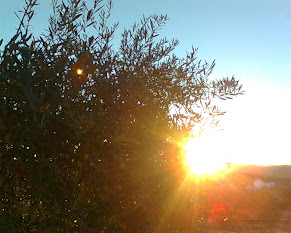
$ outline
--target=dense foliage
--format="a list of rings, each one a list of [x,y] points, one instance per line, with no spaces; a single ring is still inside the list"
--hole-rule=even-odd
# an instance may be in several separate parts
[[[96,0],[90,9],[83,0],[73,0],[59,3],[53,0],[53,12],[49,20],[49,28],[41,36],[35,37],[31,34],[29,26],[37,4],[36,0],[26,0],[27,4],[20,19],[20,25],[15,35],[5,47],[0,58],[0,228],[6,232],[152,232],[159,227],[161,233],[164,225],[171,229],[171,223],[166,223],[166,213],[170,202],[175,196],[184,176],[177,142],[188,135],[196,124],[206,122],[215,125],[217,115],[223,114],[212,102],[216,99],[226,99],[241,93],[241,87],[235,79],[210,80],[209,76],[214,68],[214,62],[209,64],[196,60],[197,49],[193,49],[185,58],[179,58],[172,54],[178,40],[158,39],[159,32],[167,20],[166,16],[154,16],[143,17],[140,23],[123,32],[120,46],[112,46],[112,41],[117,25],[108,26],[107,21],[110,14],[111,2],[104,3]]]

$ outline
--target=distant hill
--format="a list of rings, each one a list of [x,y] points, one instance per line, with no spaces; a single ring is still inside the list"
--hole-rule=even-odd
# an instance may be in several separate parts
[[[232,172],[237,172],[246,174],[253,175],[260,177],[267,177],[286,178],[290,178],[291,180],[291,165],[280,165],[262,166],[258,165],[238,164],[232,164],[230,170]]]

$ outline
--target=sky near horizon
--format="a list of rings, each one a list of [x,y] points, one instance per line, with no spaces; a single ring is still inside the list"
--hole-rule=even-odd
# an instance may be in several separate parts
[[[234,75],[243,85],[245,96],[240,96],[233,100],[223,102],[222,105],[228,113],[222,118],[221,123],[222,130],[216,140],[221,148],[220,152],[233,163],[258,164],[266,165],[277,164],[291,164],[291,34],[291,0],[206,0],[202,1],[190,0],[149,0],[145,1],[127,0],[115,0],[111,18],[111,22],[119,22],[119,28],[116,35],[116,42],[124,28],[129,28],[134,22],[138,22],[143,15],[147,16],[151,14],[168,14],[169,20],[160,33],[161,37],[176,38],[180,42],[174,53],[181,57],[185,55],[185,51],[190,51],[192,46],[199,48],[198,57],[209,62],[215,59],[216,63],[212,78],[230,77]],[[1,4],[0,13],[0,39],[4,39],[4,45],[13,36],[18,25],[18,20],[14,13],[23,8],[25,1],[21,0],[6,1],[0,0]],[[37,14],[35,19],[32,23],[34,27],[33,31],[39,34],[47,25],[47,20],[50,13],[50,0],[37,0],[41,4],[35,9]],[[90,0],[86,2],[94,2]]]

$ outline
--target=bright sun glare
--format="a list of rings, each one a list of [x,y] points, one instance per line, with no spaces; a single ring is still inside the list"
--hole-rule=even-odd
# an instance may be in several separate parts
[[[202,175],[209,175],[214,174],[223,168],[224,163],[217,149],[215,140],[211,137],[204,136],[198,136],[188,140],[188,141],[184,147],[185,149],[185,161],[184,165],[188,167],[191,174]]]

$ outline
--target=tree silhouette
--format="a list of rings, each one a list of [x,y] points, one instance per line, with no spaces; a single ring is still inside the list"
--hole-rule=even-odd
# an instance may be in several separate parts
[[[0,188],[1,197],[0,228],[7,232],[141,232],[145,231],[152,232],[160,223],[165,197],[175,191],[183,172],[177,141],[187,136],[196,124],[206,121],[216,124],[216,116],[223,114],[213,102],[214,99],[227,99],[242,93],[241,87],[234,78],[229,79],[213,80],[209,78],[215,64],[198,61],[195,47],[183,58],[179,58],[172,52],[179,42],[176,40],[158,39],[160,30],[167,20],[166,16],[153,15],[142,19],[128,30],[124,30],[119,48],[115,51],[111,44],[117,24],[108,27],[107,23],[112,5],[110,1],[103,5],[101,1],[95,0],[92,8],[87,8],[86,1],[74,0],[60,3],[54,0],[52,4],[53,12],[49,19],[49,27],[39,38],[30,33],[29,27],[37,1],[28,0],[15,35],[5,46],[0,58]]]

